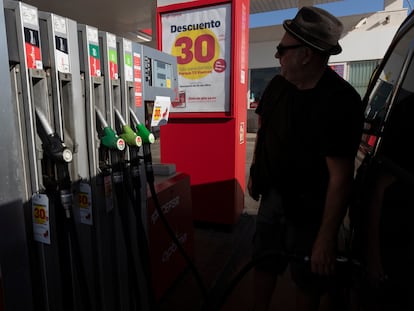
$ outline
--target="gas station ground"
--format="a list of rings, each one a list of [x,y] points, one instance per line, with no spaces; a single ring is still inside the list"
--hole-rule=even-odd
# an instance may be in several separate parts
[[[251,310],[253,284],[252,271],[250,269],[230,292],[229,285],[239,273],[251,261],[251,249],[257,211],[259,204],[246,194],[245,199],[245,206],[239,222],[230,228],[219,227],[212,225],[194,225],[194,265],[200,276],[207,291],[207,295],[204,295],[191,269],[187,268],[171,286],[160,300],[160,311],[166,311],[192,311],[203,310],[206,301],[222,301],[218,310],[226,311],[241,310]],[[291,290],[292,286],[289,273],[285,273],[279,282],[272,301],[272,310],[278,310],[287,311],[294,310],[294,297]],[[246,149],[246,183],[252,157],[256,133],[248,133]],[[156,142],[152,148],[153,162],[159,164],[159,142]],[[321,310],[325,309],[321,305]]]

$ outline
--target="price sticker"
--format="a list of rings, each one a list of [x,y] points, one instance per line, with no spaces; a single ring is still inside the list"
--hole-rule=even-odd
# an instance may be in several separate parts
[[[89,207],[89,201],[88,194],[83,192],[82,192],[80,193],[79,194],[79,206],[81,209],[85,209]]]
[[[49,202],[48,197],[44,194],[34,194],[32,197],[32,218],[33,226],[34,240],[46,244],[50,244],[50,235],[49,212]]]
[[[47,210],[46,206],[40,205],[34,205],[33,212],[33,214],[34,222],[38,224],[44,224],[48,221]]]

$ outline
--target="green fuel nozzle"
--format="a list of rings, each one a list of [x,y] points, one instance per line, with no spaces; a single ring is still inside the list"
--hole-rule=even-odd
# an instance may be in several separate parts
[[[122,137],[129,146],[140,147],[142,146],[142,138],[135,133],[131,128],[129,125],[125,125],[121,128],[123,128],[123,132],[120,136]]]
[[[137,134],[137,135],[141,137],[143,143],[151,144],[155,142],[155,136],[146,128],[144,124],[141,123],[135,113],[132,109],[131,107],[129,108],[131,117],[133,118],[136,124]]]
[[[115,131],[111,128],[110,128],[105,119],[101,111],[96,107],[95,108],[96,114],[98,117],[102,125],[104,134],[102,138],[101,139],[101,144],[108,148],[109,149],[116,149],[122,152],[125,148],[125,141],[117,135]]]
[[[136,147],[141,147],[142,145],[142,141],[141,137],[136,134],[129,125],[127,125],[124,119],[118,109],[114,108],[115,113],[122,126],[123,133],[119,135],[121,136],[129,146]]]
[[[120,138],[113,130],[113,129],[109,127],[105,127],[103,131],[104,131],[104,135],[101,139],[101,141],[102,145],[103,145],[109,149],[116,149],[122,151],[125,149],[125,143],[124,139]]]
[[[151,144],[155,142],[155,138],[154,135],[142,124],[140,123],[136,125],[137,130],[137,134],[141,137],[143,142]]]

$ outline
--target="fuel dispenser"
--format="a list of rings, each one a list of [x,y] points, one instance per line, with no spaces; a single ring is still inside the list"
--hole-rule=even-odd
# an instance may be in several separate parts
[[[145,169],[142,162],[143,154],[143,149],[149,143],[155,141],[154,135],[148,131],[140,122],[137,114],[143,114],[142,109],[142,90],[139,79],[141,75],[141,70],[140,65],[136,66],[137,62],[136,55],[133,55],[132,42],[123,38],[118,38],[117,40],[119,67],[119,73],[121,88],[121,104],[115,103],[115,110],[118,117],[117,127],[125,133],[122,135],[133,133],[137,137],[128,144],[128,152],[126,155],[127,163],[125,173],[125,189],[127,189],[130,205],[132,208],[134,223],[130,226],[135,229],[132,234],[134,243],[132,250],[136,249],[137,255],[135,261],[138,263],[137,268],[142,304],[152,310],[155,302],[151,281],[151,271],[147,230],[146,214],[147,210],[146,205],[147,201],[146,188],[147,183]],[[134,143],[136,138],[138,143]],[[144,127],[146,131],[142,131]]]
[[[162,97],[175,100],[177,93],[176,59],[172,56],[92,27],[52,13],[39,11],[34,7],[18,1],[4,0],[4,19],[7,41],[11,98],[19,155],[12,159],[19,162],[17,189],[22,192],[22,207],[25,229],[19,232],[27,238],[32,297],[34,309],[57,310],[149,310],[185,267],[184,259],[176,250],[182,246],[192,256],[193,240],[189,175],[176,173],[174,165],[152,164],[151,146],[156,140],[151,130],[158,132],[158,127],[152,127],[153,111],[158,111],[157,100]],[[160,220],[159,209],[167,217],[171,231]],[[159,116],[168,115],[168,107]]]
[[[62,192],[63,200],[68,188],[66,172],[59,171],[58,166],[65,166],[71,159],[71,152],[64,144],[55,131],[54,107],[50,104],[50,100],[46,73],[43,68],[37,8],[20,2],[12,1],[5,1],[4,6],[9,57],[10,75],[12,82],[12,96],[16,109],[21,139],[19,148],[22,154],[22,179],[24,183],[23,199],[27,225],[31,266],[34,296],[37,304],[43,307],[49,306],[54,310],[64,310],[62,293],[64,274],[57,244],[58,240],[56,221],[59,208],[63,208],[63,201],[59,200],[57,189]],[[71,296],[72,290],[67,295]]]
[[[85,117],[80,74],[77,29],[77,23],[70,19],[52,13],[39,11],[40,38],[41,40],[43,65],[49,78],[48,83],[52,96],[52,103],[54,108],[54,118],[56,126],[56,133],[65,141],[65,145],[73,152],[73,159],[68,164],[67,173],[70,177],[71,184],[70,188],[73,193],[73,199],[66,218],[66,230],[70,237],[72,255],[72,270],[76,270],[75,303],[77,309],[96,309],[97,294],[94,285],[96,281],[96,274],[94,270],[91,235],[92,213],[90,204],[81,204],[90,200],[90,190],[86,136]],[[68,192],[68,198],[72,198]]]
[[[112,126],[113,118],[110,110],[106,107],[104,78],[102,74],[101,48],[99,42],[99,33],[97,28],[88,25],[78,24],[78,36],[81,79],[83,83],[88,157],[91,188],[91,197],[93,224],[93,245],[98,289],[100,310],[122,310],[121,305],[123,299],[121,289],[119,285],[124,283],[119,280],[118,266],[119,260],[116,250],[114,206],[112,171],[112,155],[118,152],[122,152],[125,148],[125,141],[117,135]]]
[[[57,81],[52,79],[50,70],[44,67],[43,60],[41,33],[37,8],[17,1],[5,1],[4,7],[9,55],[10,75],[12,81],[12,96],[18,112],[19,131],[21,135],[20,149],[23,155],[23,174],[25,182],[24,198],[27,227],[29,232],[33,293],[37,307],[58,310],[73,309],[78,303],[74,280],[82,275],[77,269],[83,268],[76,261],[79,257],[77,238],[74,230],[72,210],[73,204],[69,164],[73,159],[73,153],[64,140],[64,122],[60,103],[52,99],[56,96],[52,85]]]
[[[121,83],[125,83],[120,78],[118,62],[119,62],[117,41],[116,36],[107,32],[99,31],[99,38],[100,46],[102,51],[101,56],[105,90],[105,104],[114,128],[125,141],[128,148],[123,152],[111,153],[112,176],[114,188],[114,193],[115,209],[114,213],[116,246],[118,256],[118,275],[120,282],[121,294],[125,296],[121,301],[127,309],[140,309],[139,306],[148,306],[146,300],[148,296],[145,290],[145,285],[140,257],[138,255],[141,250],[138,248],[137,237],[137,222],[132,221],[136,215],[134,201],[130,199],[133,194],[130,186],[129,188],[129,155],[131,150],[136,149],[138,150],[142,143],[141,137],[136,134],[129,124],[129,117],[128,102],[124,101],[121,95]]]
[[[27,243],[26,225],[24,215],[24,209],[28,207],[23,204],[22,194],[26,197],[25,186],[26,182],[23,178],[23,155],[21,151],[22,141],[22,133],[18,120],[17,107],[12,98],[6,35],[6,31],[3,0],[0,0],[0,82],[1,104],[0,123],[2,127],[0,134],[0,158],[3,162],[0,166],[0,251],[0,310],[33,310],[32,287],[30,271],[30,261]]]

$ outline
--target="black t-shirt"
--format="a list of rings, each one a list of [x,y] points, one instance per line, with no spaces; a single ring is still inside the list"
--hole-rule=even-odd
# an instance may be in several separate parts
[[[263,151],[256,155],[256,162],[263,161],[266,165],[268,173],[267,184],[277,188],[284,198],[286,214],[296,218],[308,219],[312,217],[319,219],[323,210],[328,179],[328,173],[325,156],[355,157],[361,136],[363,120],[363,108],[359,94],[348,83],[328,67],[315,88],[308,90],[299,90],[279,76],[271,81],[256,111],[262,117],[262,125],[258,133],[258,144],[263,143]],[[265,95],[279,90],[277,98]]]

